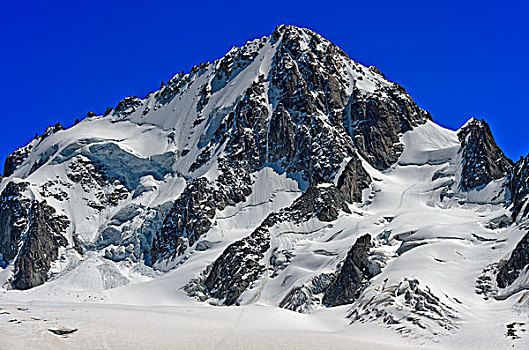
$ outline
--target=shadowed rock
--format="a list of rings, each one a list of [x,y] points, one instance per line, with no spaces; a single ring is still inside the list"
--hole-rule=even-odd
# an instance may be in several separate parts
[[[48,331],[54,334],[59,335],[66,335],[71,334],[79,330],[77,328],[59,327],[51,327],[53,328],[49,328]]]
[[[362,190],[368,188],[372,180],[369,175],[363,167],[359,158],[355,155],[347,164],[337,182],[337,187],[344,197],[346,201],[350,203],[359,202],[362,200]]]
[[[458,137],[461,144],[462,160],[462,170],[460,186],[462,190],[466,191],[483,186],[494,180],[502,178],[511,172],[513,165],[511,160],[505,156],[503,152],[497,145],[494,139],[487,123],[483,120],[479,121],[473,118],[459,130]]]
[[[513,212],[512,216],[513,220],[525,218],[529,212],[529,206],[526,206],[527,200],[529,193],[529,154],[524,158],[520,156],[520,160],[515,163],[509,182],[509,187],[513,204]],[[525,205],[525,209],[522,211]]]
[[[336,278],[325,291],[323,299],[323,304],[329,306],[337,306],[352,303],[358,296],[367,281],[373,277],[373,275],[368,266],[369,251],[372,247],[371,236],[367,234],[358,238],[355,243],[349,251],[338,272]]]
[[[48,272],[52,263],[58,258],[59,247],[68,245],[66,238],[62,235],[65,231],[69,224],[69,220],[64,216],[57,216],[54,209],[43,202],[34,201],[31,206],[29,212],[29,226],[17,259],[15,265],[15,272],[12,284],[16,289],[28,289],[44,283],[47,279]]]
[[[529,233],[527,233],[520,241],[512,252],[510,257],[506,260],[501,261],[499,265],[499,270],[496,278],[498,286],[501,288],[504,288],[512,284],[519,276],[521,271],[525,266],[529,265]]]

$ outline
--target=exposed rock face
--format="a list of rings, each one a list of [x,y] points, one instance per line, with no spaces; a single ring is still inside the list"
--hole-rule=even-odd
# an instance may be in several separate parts
[[[348,203],[362,202],[362,190],[368,188],[371,182],[371,178],[362,165],[361,162],[355,154],[350,161],[346,165],[340,177],[338,178],[337,185],[338,190],[342,193]]]
[[[496,279],[497,283],[500,288],[504,288],[512,284],[519,276],[521,272],[529,263],[529,233],[523,237],[512,252],[510,257],[506,260],[501,261],[498,267],[499,269]]]
[[[345,62],[349,61],[348,56],[340,49],[320,36],[310,32],[299,32],[298,28],[286,26],[279,26],[272,36],[272,40],[281,38],[282,44],[275,57],[275,65],[270,78],[274,91],[282,91],[269,97],[271,101],[281,99],[282,106],[298,123],[305,116],[321,114],[327,115],[332,126],[348,134],[359,152],[370,164],[379,169],[385,169],[396,161],[402,150],[399,135],[432,118],[429,114],[417,106],[402,87],[394,83],[376,87],[372,95],[354,86],[352,94],[347,92],[348,72]],[[355,64],[353,68],[357,75],[355,85],[362,85],[364,80],[369,80],[368,74],[373,72],[383,78],[380,73]],[[300,41],[300,35],[310,35],[308,50]],[[318,118],[310,118],[316,122]]]
[[[267,156],[267,160],[272,161],[277,161],[283,159],[291,159],[295,156],[296,148],[295,139],[296,141],[295,133],[296,127],[291,116],[284,108],[282,104],[279,104],[272,116],[270,123],[270,129],[268,146],[270,151]]]
[[[43,202],[28,199],[23,193],[27,189],[29,184],[9,182],[0,197],[0,253],[4,262],[9,262],[16,258],[15,263],[14,275],[11,283],[14,288],[21,289],[27,289],[41,284],[45,282],[52,262],[57,259],[60,246],[66,246],[68,242],[63,235],[69,225],[69,221],[66,216],[56,214],[55,209]]]
[[[333,184],[323,184],[319,185],[312,185],[306,190],[304,194],[293,203],[291,207],[285,209],[280,212],[280,220],[287,220],[297,224],[316,218],[321,221],[326,222],[335,221],[338,217],[340,211],[350,213],[350,210],[344,197],[336,188]]]
[[[267,229],[271,222],[266,222],[249,236],[229,246],[211,267],[205,281],[205,289],[210,297],[218,299],[223,305],[232,305],[237,303],[238,299],[248,286],[259,278],[266,269],[262,261],[266,252],[270,247],[270,240],[269,233]]]
[[[53,208],[42,202],[34,201],[30,207],[29,220],[29,226],[17,259],[15,266],[15,272],[12,284],[16,289],[28,289],[44,283],[47,279],[47,275],[52,263],[57,259],[59,252],[59,247],[67,245],[67,241],[63,234],[70,223],[66,216],[58,216]]]
[[[311,60],[318,56],[327,57],[334,52],[330,45],[324,49],[318,50],[315,45],[312,49],[302,51],[296,41],[296,33],[285,28],[282,44],[274,56],[274,67],[271,71],[269,79],[271,87],[268,98],[275,106],[270,127],[275,126],[280,129],[272,129],[269,145],[268,161],[277,163],[289,173],[299,172],[308,183],[328,181],[334,170],[341,163],[344,158],[353,153],[353,144],[342,128],[330,128],[328,123],[323,116],[331,116],[332,112],[328,110],[325,102],[327,98],[325,90],[330,73],[328,69],[336,69],[330,65],[323,69]],[[320,40],[315,35],[313,40]],[[341,85],[341,89],[345,89],[345,85]],[[274,139],[280,143],[273,143]]]
[[[210,229],[217,205],[213,185],[205,178],[199,178],[187,187],[184,192],[176,202],[164,221],[160,234],[156,238],[153,243],[151,254],[155,260],[165,257],[179,255],[183,254],[186,249],[194,244],[198,239],[202,235]]]
[[[366,282],[374,276],[369,268],[368,260],[369,256],[369,251],[372,246],[371,241],[371,236],[367,233],[359,238],[348,253],[346,258],[342,263],[342,265],[337,274],[336,278],[325,291],[322,304],[330,306],[337,306],[351,303],[357,298]]]
[[[15,258],[18,251],[18,244],[19,240],[27,229],[28,221],[28,211],[31,204],[30,200],[21,195],[28,187],[27,183],[21,183],[9,182],[0,196],[0,248],[1,260],[7,262]]]
[[[511,197],[513,205],[513,219],[526,217],[529,211],[529,208],[526,204],[529,193],[529,155],[524,158],[522,157],[515,164],[509,182],[509,188],[511,193]]]
[[[512,161],[505,156],[503,152],[497,145],[494,139],[487,123],[483,120],[479,121],[473,117],[466,125],[459,130],[458,137],[461,143],[462,161],[462,170],[460,186],[462,190],[466,191],[483,186],[494,180],[502,178],[511,172],[512,168]]]
[[[132,97],[127,97],[118,103],[118,104],[114,110],[114,114],[116,115],[125,116],[135,111],[137,107],[138,107],[142,104],[140,99],[136,96]]]
[[[32,142],[26,146],[22,147],[18,149],[7,157],[4,164],[4,176],[8,177],[13,174],[20,164],[22,164],[28,156],[33,146]]]
[[[69,164],[69,171],[66,175],[71,182],[79,184],[86,193],[95,193],[96,198],[88,203],[89,206],[97,210],[102,210],[107,206],[116,206],[119,201],[128,197],[129,192],[124,185],[123,181],[109,175],[106,169],[101,165],[93,162],[82,155]]]
[[[270,236],[268,230],[269,227],[275,220],[276,215],[272,214],[251,235],[228,246],[221,255],[215,262],[202,272],[201,276],[191,281],[185,288],[186,292],[191,296],[203,301],[213,298],[218,300],[218,304],[225,305],[236,305],[240,296],[248,286],[259,278],[265,270],[265,266],[263,261],[264,255],[270,247]]]
[[[398,159],[403,149],[400,139],[401,134],[410,130],[415,126],[431,119],[430,114],[419,108],[400,85],[394,84],[375,92],[373,96],[366,96],[357,89],[353,89],[353,93],[350,97],[343,114],[343,123],[350,136],[354,139],[355,145],[361,155],[374,167],[380,170],[386,169]]]
[[[321,221],[326,222],[333,221],[337,219],[340,211],[351,213],[344,197],[336,188],[333,184],[323,184],[319,185],[311,185],[300,198],[299,198],[288,208],[280,211],[280,217],[274,221],[287,220],[297,224],[310,220],[312,218],[316,218]]]
[[[508,184],[511,196],[512,206],[512,220],[522,222],[527,219],[529,211],[528,201],[529,193],[529,155],[524,158],[522,157],[515,163],[510,176]],[[521,239],[515,248],[511,253],[508,259],[500,261],[498,265],[498,272],[496,276],[497,285],[501,288],[505,288],[512,284],[520,275],[526,266],[529,265],[529,232]]]

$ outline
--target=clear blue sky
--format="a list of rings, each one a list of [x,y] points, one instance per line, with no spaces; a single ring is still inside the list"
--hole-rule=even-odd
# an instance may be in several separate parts
[[[0,162],[15,149],[26,144],[37,132],[41,134],[47,126],[59,122],[68,127],[91,110],[99,114],[126,96],[135,95],[142,97],[178,72],[187,71],[195,64],[220,58],[234,45],[240,46],[246,41],[270,34],[278,24],[291,24],[310,28],[337,44],[355,60],[366,65],[375,65],[389,78],[403,85],[420,106],[428,110],[439,124],[456,130],[471,116],[487,119],[498,143],[510,157],[516,160],[529,152],[529,114],[527,106],[529,89],[529,56],[528,1],[520,0],[498,2],[490,1],[308,1],[164,1],[30,1],[0,0],[0,78]]]

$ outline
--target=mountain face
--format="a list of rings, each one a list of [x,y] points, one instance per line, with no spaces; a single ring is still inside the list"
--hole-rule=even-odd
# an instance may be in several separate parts
[[[269,36],[235,47],[219,60],[194,66],[188,74],[180,73],[145,98],[127,97],[101,116],[92,114],[66,131],[59,123],[7,157],[0,185],[0,281],[5,288],[36,291],[53,290],[58,284],[67,290],[102,291],[170,279],[175,292],[216,305],[240,305],[259,303],[305,313],[348,304],[346,315],[353,324],[369,322],[383,324],[401,334],[413,332],[422,337],[457,333],[472,315],[471,308],[479,308],[481,317],[490,317],[484,300],[492,298],[509,313],[515,308],[502,302],[522,292],[527,297],[529,253],[527,232],[528,158],[513,164],[498,147],[486,122],[472,119],[456,132],[437,127],[429,113],[419,108],[401,86],[386,79],[375,67],[366,67],[351,60],[341,49],[310,30],[282,25]]]

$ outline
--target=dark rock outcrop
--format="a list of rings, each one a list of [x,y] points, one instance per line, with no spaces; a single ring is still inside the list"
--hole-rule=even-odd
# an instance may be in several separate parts
[[[71,182],[79,184],[86,193],[94,193],[97,200],[88,202],[89,206],[97,210],[102,210],[108,206],[115,206],[122,200],[128,197],[130,193],[125,186],[124,182],[118,178],[110,175],[108,169],[104,166],[90,160],[83,156],[78,156],[69,164],[68,171],[66,175]]]
[[[114,115],[126,116],[135,111],[142,103],[140,99],[136,96],[129,96],[120,101],[114,110]]]
[[[26,146],[18,149],[11,154],[7,156],[4,165],[4,176],[7,177],[13,174],[18,167],[25,161],[31,151],[33,147],[33,143],[31,143]]]
[[[326,184],[314,185],[309,186],[305,193],[294,202],[291,207],[280,212],[281,219],[291,221],[297,224],[307,221],[312,218],[316,218],[323,222],[329,222],[337,219],[340,211],[351,213],[344,196],[333,184],[327,183]]]
[[[343,305],[351,303],[357,298],[367,281],[371,279],[373,275],[369,268],[368,260],[369,256],[369,251],[372,247],[371,236],[367,234],[358,238],[355,243],[349,251],[338,272],[335,279],[325,291],[323,299],[323,304],[327,306],[334,306]]]
[[[210,229],[217,205],[215,198],[215,193],[213,185],[205,178],[198,178],[190,184],[176,202],[164,221],[159,235],[157,235],[153,243],[151,254],[155,261],[167,257],[172,257],[178,255],[182,255],[187,248],[195,244],[199,237]]]
[[[503,152],[497,145],[494,139],[487,123],[483,120],[479,121],[473,118],[459,130],[458,137],[461,144],[462,160],[462,170],[460,188],[465,191],[471,190],[485,185],[494,180],[502,178],[511,172],[513,165],[511,160],[505,156]]]
[[[9,182],[0,195],[0,249],[1,259],[6,263],[14,259],[18,251],[18,242],[27,229],[28,223],[28,212],[32,202],[21,194],[27,189],[29,184],[22,182],[18,183],[14,182]]]
[[[403,150],[403,146],[400,142],[400,135],[431,119],[430,114],[417,106],[417,105],[400,85],[393,83],[393,85],[382,88],[371,96],[367,96],[355,87],[342,115],[343,124],[349,135],[353,138],[355,147],[363,158],[367,160],[372,166],[380,170],[384,170],[396,162]]]
[[[388,81],[385,85],[378,86],[372,94],[368,94],[354,85],[352,94],[348,93],[349,78],[344,63],[350,59],[343,51],[317,34],[307,30],[289,26],[279,26],[271,37],[283,40],[274,58],[274,67],[270,74],[270,80],[274,93],[269,96],[269,101],[280,101],[284,109],[290,114],[297,124],[307,116],[326,115],[334,128],[349,135],[360,154],[374,167],[381,170],[385,169],[396,161],[402,150],[400,139],[401,134],[432,118],[428,113],[421,109],[417,105],[400,85]],[[352,63],[361,80],[367,72],[360,65]],[[300,36],[310,36],[309,46],[305,47],[300,42]],[[309,118],[313,122],[317,122],[318,118]],[[380,73],[374,73],[384,78]]]
[[[522,157],[515,163],[509,178],[508,185],[510,191],[512,206],[512,221],[525,221],[529,213],[529,206],[527,205],[529,196],[529,156]],[[529,233],[527,233],[519,242],[510,255],[508,259],[500,261],[498,265],[498,272],[496,276],[496,283],[501,288],[505,288],[512,284],[520,275],[522,271],[529,263]]]
[[[48,331],[56,335],[62,336],[64,337],[69,334],[71,334],[79,330],[77,328],[59,327],[51,327],[53,328],[48,328]]]
[[[529,154],[525,158],[521,157],[520,160],[515,163],[509,182],[509,187],[511,195],[511,199],[513,204],[513,212],[512,216],[515,221],[518,217],[522,218],[526,217],[529,212],[529,207],[525,205],[527,203],[527,199],[529,195]]]
[[[500,288],[504,288],[510,285],[519,277],[520,273],[529,263],[529,233],[527,233],[520,241],[512,252],[509,258],[500,262],[498,268],[498,273],[496,279],[497,283]]]
[[[337,188],[342,194],[347,202],[352,203],[362,201],[362,190],[368,188],[372,180],[367,172],[362,165],[360,160],[355,154],[350,161],[346,165],[337,182]]]
[[[301,286],[294,287],[283,299],[279,305],[280,307],[303,313],[311,311],[316,305],[323,305],[330,307],[348,304],[354,302],[371,279],[377,272],[373,272],[370,268],[370,249],[372,248],[371,237],[368,233],[357,239],[355,243],[348,252],[346,257],[338,266],[336,271],[332,273],[323,273],[312,278]]]
[[[207,292],[209,296],[220,300],[223,305],[232,305],[236,304],[241,294],[255,281],[261,276],[265,269],[262,260],[266,252],[270,247],[270,239],[268,229],[270,222],[265,222],[264,224],[247,237],[230,245],[214,263],[211,267],[204,283]]]
[[[58,259],[59,247],[69,244],[63,234],[70,223],[66,216],[56,215],[55,210],[43,202],[34,201],[31,206],[29,212],[29,226],[15,264],[15,271],[12,284],[15,288],[23,290],[37,286],[44,283],[47,279],[51,263]]]
[[[4,262],[9,263],[14,260],[14,274],[11,284],[16,289],[27,289],[44,283],[47,279],[51,264],[58,258],[59,247],[69,244],[63,234],[69,225],[69,221],[66,216],[56,214],[56,210],[44,202],[28,199],[23,192],[28,188],[29,184],[22,182],[18,183],[9,182],[0,196],[0,253]]]

